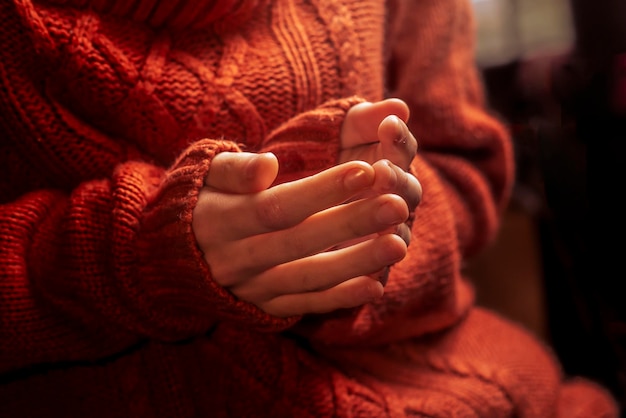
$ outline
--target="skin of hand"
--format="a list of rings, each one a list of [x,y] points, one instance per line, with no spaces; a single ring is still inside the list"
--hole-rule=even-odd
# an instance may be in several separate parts
[[[373,103],[364,102],[354,106],[349,110],[342,126],[341,141],[340,162],[359,160],[373,164],[378,161],[385,160],[395,167],[396,181],[404,184],[402,189],[413,189],[413,193],[407,193],[408,196],[419,196],[421,201],[422,188],[418,180],[408,172],[410,165],[416,154],[418,146],[417,141],[410,131],[407,125],[410,113],[408,105],[402,99],[392,98]],[[410,227],[406,222],[397,227],[395,233],[402,237],[408,245],[411,237]],[[390,269],[386,268],[377,273],[379,277],[385,284]],[[369,190],[355,198],[365,198],[373,196],[376,190]],[[419,202],[414,200],[406,200],[410,211],[414,210]],[[372,237],[364,237],[343,245],[351,245]]]
[[[393,231],[406,221],[410,211],[406,201],[417,202],[420,197],[418,191],[398,179],[403,170],[383,160],[371,165],[362,161],[345,162],[312,176],[270,187],[278,174],[278,161],[273,154],[236,153],[224,152],[215,157],[194,211],[192,225],[198,244],[211,268],[213,279],[240,299],[254,304],[269,314],[282,317],[311,313],[319,313],[358,306],[383,295],[383,285],[373,274],[400,260],[406,255],[407,243]],[[378,191],[371,198],[354,200],[356,196],[374,190]],[[342,243],[370,236],[357,244],[339,248]]]
[[[406,125],[410,114],[408,106],[402,99],[392,98],[373,103],[365,102],[353,106],[347,113],[341,132],[341,149],[338,162],[357,160],[365,161],[371,164],[382,159],[387,159],[405,171],[409,171],[409,166],[416,154],[418,143]]]
[[[382,296],[387,267],[405,257],[411,233],[405,222],[421,199],[421,187],[417,179],[406,171],[417,149],[417,143],[404,123],[408,116],[408,108],[401,100],[391,99],[383,102],[359,104],[348,113],[342,129],[342,163],[313,176],[274,185],[278,171],[278,162],[274,154],[234,153],[224,152],[215,157],[194,211],[192,226],[199,245],[216,281],[240,299],[254,304],[269,314],[283,317],[311,313],[321,313],[360,305]]]

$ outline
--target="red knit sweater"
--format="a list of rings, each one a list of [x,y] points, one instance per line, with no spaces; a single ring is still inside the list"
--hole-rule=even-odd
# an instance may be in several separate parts
[[[489,312],[473,307],[472,287],[461,275],[462,260],[482,248],[494,235],[513,180],[512,149],[505,128],[485,111],[480,83],[473,65],[471,12],[466,0],[381,1],[373,0],[3,0],[0,11],[0,417],[509,417],[617,417],[613,401],[600,389],[584,381],[565,382],[550,351],[527,332]],[[417,210],[408,257],[392,268],[383,299],[355,309],[301,318],[276,319],[237,299],[214,282],[192,235],[191,213],[213,157],[224,150],[274,151],[285,174],[304,175],[337,163],[338,133],[348,107],[361,100],[378,100],[386,96],[402,97],[411,107],[410,126],[421,146],[412,167],[424,187],[424,200]]]

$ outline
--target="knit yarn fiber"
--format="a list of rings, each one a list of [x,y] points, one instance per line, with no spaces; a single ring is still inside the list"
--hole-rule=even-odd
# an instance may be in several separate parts
[[[0,356],[0,417],[493,417],[617,417],[616,405],[604,390],[585,380],[565,380],[550,349],[523,328],[474,305],[473,286],[462,274],[462,261],[493,241],[513,183],[513,153],[506,127],[486,110],[480,79],[473,65],[471,7],[465,0],[172,0],[7,0],[0,2]],[[281,179],[305,176],[338,163],[340,127],[350,106],[365,100],[376,101],[388,96],[403,98],[412,110],[409,125],[421,146],[411,168],[423,185],[424,197],[416,213],[407,257],[392,267],[383,298],[360,307],[321,315],[278,319],[235,297],[215,282],[192,233],[192,212],[214,156],[223,151],[272,151],[279,157]]]

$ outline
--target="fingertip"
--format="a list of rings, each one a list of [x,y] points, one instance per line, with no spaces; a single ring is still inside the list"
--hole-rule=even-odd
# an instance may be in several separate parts
[[[261,169],[268,173],[275,173],[274,178],[277,174],[279,169],[279,162],[277,157],[274,153],[270,152],[264,152],[257,155],[258,162],[261,167]]]
[[[210,168],[205,180],[205,186],[228,193],[253,193],[268,188],[276,177],[278,172],[278,162],[276,156],[270,153],[265,153],[261,154],[246,152],[222,152],[215,156],[211,162]]]
[[[411,175],[416,183],[416,185],[418,189],[418,194],[419,196],[417,204],[418,204],[421,202],[423,195],[423,188],[421,182],[415,176]]]
[[[423,197],[423,189],[420,181],[413,174],[407,173],[408,185],[407,189],[409,190],[408,195],[408,203],[413,211],[421,202]],[[411,191],[412,188],[415,191]]]
[[[408,247],[410,244],[412,236],[410,227],[405,223],[401,223],[403,224],[398,225],[394,233],[402,239]]]
[[[402,260],[407,255],[408,247],[403,238],[395,234],[386,234],[388,235],[383,235],[377,238],[379,247],[377,251],[377,260],[383,265],[392,265]]]
[[[394,194],[386,194],[379,197],[378,199],[381,203],[374,218],[379,222],[382,227],[384,225],[395,226],[407,220],[409,215],[409,210],[405,201],[401,196]]]
[[[380,280],[367,276],[363,276],[358,278],[352,279],[357,287],[355,294],[356,298],[350,305],[357,306],[372,302],[377,299],[383,296],[384,292],[384,287]]]
[[[390,114],[383,119],[379,125],[378,129],[378,133],[379,137],[384,136],[391,136],[396,135],[401,132],[403,122],[399,116],[395,114]]]
[[[356,104],[349,109],[349,112],[356,113],[358,113],[366,109],[370,108],[375,104],[373,103],[368,101],[364,101]]]
[[[404,258],[405,257],[408,250],[408,246],[406,242],[403,239],[403,238],[395,234],[390,234],[390,236],[398,250],[401,255],[400,259]],[[395,262],[400,261],[399,259]]]
[[[375,177],[375,173],[372,166],[362,161],[353,161],[346,164],[349,168],[344,177],[344,185],[348,191],[353,192],[359,191],[373,184]]]
[[[384,289],[384,285],[383,281],[375,280],[374,280],[369,283],[369,292],[371,296],[371,300],[379,299],[379,298],[383,296],[385,291]],[[386,282],[386,279],[383,280]]]
[[[255,154],[248,162],[245,171],[247,180],[250,182],[251,188],[251,192],[256,192],[267,189],[274,181],[278,175],[279,165],[277,157],[272,152],[264,152],[266,153]]]
[[[410,109],[405,101],[399,98],[392,97],[385,100],[381,102],[389,109],[389,113],[393,113],[404,122],[407,123],[409,119],[410,115]]]
[[[276,155],[272,152],[270,151],[266,151],[268,152],[264,152],[256,154],[258,158],[264,159],[270,161],[271,161],[277,165],[278,163],[278,159]]]
[[[398,175],[394,169],[394,165],[389,159],[383,159],[378,161],[373,165],[376,177],[374,182],[373,189],[379,192],[383,192],[391,190],[394,190],[398,182]]]
[[[378,130],[378,136],[380,141],[405,145],[412,139],[409,129],[404,120],[396,114],[390,114],[383,119],[379,125]]]

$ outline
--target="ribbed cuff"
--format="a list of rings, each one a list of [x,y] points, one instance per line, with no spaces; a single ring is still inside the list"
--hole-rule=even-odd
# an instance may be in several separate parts
[[[297,175],[307,175],[321,171],[337,164],[340,148],[340,137],[342,124],[349,109],[353,106],[364,101],[364,99],[354,96],[330,101],[315,109],[301,114],[293,118],[272,132],[263,144],[262,151],[274,153],[278,158],[280,165],[279,177],[291,178]]]
[[[144,216],[138,244],[140,270],[137,275],[145,298],[151,307],[150,322],[162,332],[164,338],[183,338],[203,333],[218,321],[236,321],[242,326],[265,331],[280,331],[294,323],[299,318],[279,318],[269,315],[250,303],[238,300],[227,290],[212,280],[210,270],[196,241],[192,228],[192,214],[214,156],[223,151],[239,152],[238,146],[228,141],[202,140],[192,145],[177,161],[168,172],[154,202],[149,205]]]

